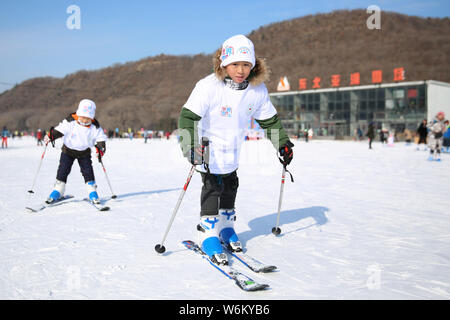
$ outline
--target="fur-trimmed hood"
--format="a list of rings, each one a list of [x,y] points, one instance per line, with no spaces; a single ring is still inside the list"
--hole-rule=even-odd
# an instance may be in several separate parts
[[[268,80],[269,76],[269,70],[267,65],[264,59],[256,57],[255,67],[252,69],[248,78],[250,85],[257,86]],[[221,61],[220,57],[221,55],[221,49],[218,49],[213,56],[213,60],[214,72],[216,76],[219,80],[223,81],[227,75],[224,68],[220,67]]]

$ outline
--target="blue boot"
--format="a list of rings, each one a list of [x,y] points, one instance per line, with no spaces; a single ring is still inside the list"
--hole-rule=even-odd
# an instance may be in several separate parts
[[[86,190],[87,190],[90,201],[91,201],[96,204],[100,204],[99,195],[98,197],[97,188],[95,181],[90,181],[86,183]]]
[[[234,209],[220,209],[219,214],[221,221],[221,225],[220,238],[222,242],[226,244],[231,251],[236,252],[242,252],[242,246],[236,233],[234,229],[234,223],[236,219],[236,214]]]
[[[219,238],[219,224],[220,220],[218,215],[212,215],[210,216],[201,216],[200,220],[200,224],[197,225],[198,235],[198,241],[199,245],[204,253],[208,255],[213,262],[219,265],[228,265],[228,260],[226,255],[223,251],[222,245]]]
[[[45,202],[48,204],[49,204],[58,200],[63,197],[65,190],[65,182],[57,180],[56,181],[54,187],[51,193]]]

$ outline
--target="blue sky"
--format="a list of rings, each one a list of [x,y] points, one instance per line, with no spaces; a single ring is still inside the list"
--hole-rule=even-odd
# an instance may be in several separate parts
[[[67,74],[83,69],[92,70],[160,54],[184,54],[211,53],[228,37],[238,33],[247,34],[261,26],[280,21],[310,14],[329,12],[338,9],[366,8],[371,5],[377,5],[383,10],[425,17],[450,17],[450,0],[431,1],[408,0],[354,1],[350,0],[334,1],[317,0],[313,1],[285,0],[233,1],[235,0],[221,1],[187,0],[183,1],[93,0],[1,0],[0,8],[0,92],[10,88],[12,84],[34,77],[43,76],[63,77]],[[80,9],[81,30],[71,30],[66,27],[66,21],[71,15],[65,12],[70,5],[77,5]]]

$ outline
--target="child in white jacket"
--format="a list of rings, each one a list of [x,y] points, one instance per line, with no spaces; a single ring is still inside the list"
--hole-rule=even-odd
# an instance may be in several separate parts
[[[82,99],[76,112],[71,114],[57,126],[50,129],[49,134],[43,139],[47,145],[50,141],[54,146],[54,139],[63,138],[63,145],[54,188],[46,202],[51,203],[61,198],[64,194],[66,182],[74,161],[77,160],[84,178],[89,198],[93,203],[100,203],[92,165],[91,154],[91,148],[95,146],[100,156],[103,156],[106,149],[105,141],[107,137],[95,117],[96,106],[94,102],[88,99]]]
[[[242,246],[234,229],[234,222],[236,218],[235,201],[239,184],[237,172],[241,147],[250,118],[254,118],[266,132],[267,136],[279,152],[284,165],[288,165],[293,157],[292,144],[282,126],[264,83],[268,73],[264,60],[255,57],[254,44],[243,35],[237,35],[226,40],[214,56],[214,73],[198,81],[188,100],[183,107],[179,118],[180,140],[183,153],[193,165],[202,165],[200,169],[203,183],[201,198],[200,222],[197,227],[199,238],[199,244],[204,252],[217,264],[228,264],[227,258],[222,249],[221,241],[232,251],[242,251]],[[203,163],[198,147],[202,137],[208,138],[209,144],[208,163]]]

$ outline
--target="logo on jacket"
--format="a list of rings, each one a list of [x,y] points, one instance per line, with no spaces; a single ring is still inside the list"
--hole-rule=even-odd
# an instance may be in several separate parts
[[[232,108],[228,106],[223,106],[225,107],[221,107],[221,115],[224,117],[231,117],[232,115]]]

